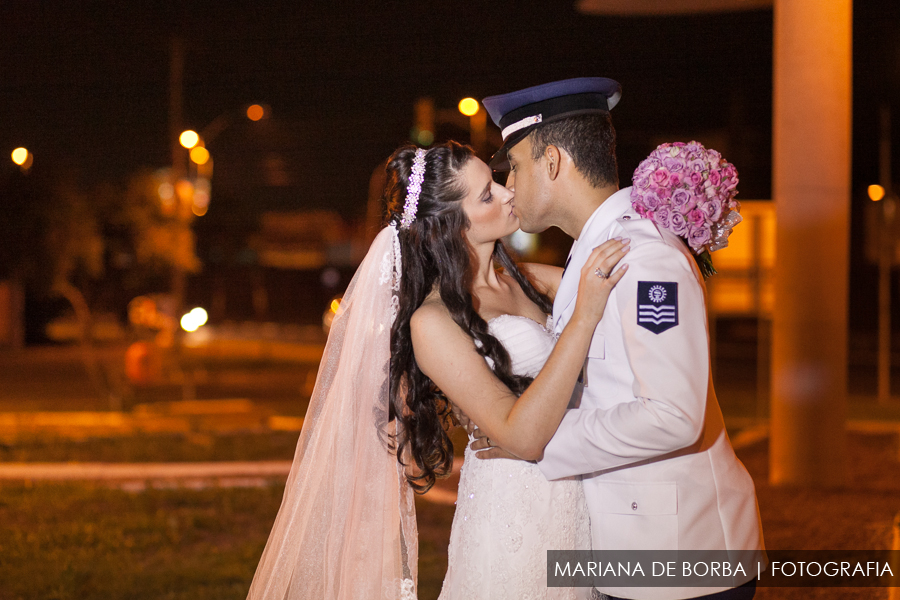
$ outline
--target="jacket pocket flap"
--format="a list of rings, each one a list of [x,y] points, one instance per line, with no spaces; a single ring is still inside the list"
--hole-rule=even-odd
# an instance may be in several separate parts
[[[672,515],[677,514],[677,494],[675,482],[650,483],[608,482],[598,483],[597,488],[599,492],[599,508],[601,513],[614,514],[649,515]]]

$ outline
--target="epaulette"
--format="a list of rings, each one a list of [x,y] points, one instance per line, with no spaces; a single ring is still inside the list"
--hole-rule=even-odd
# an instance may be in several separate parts
[[[645,243],[664,241],[662,235],[653,221],[642,217],[633,211],[629,211],[617,219],[617,222],[627,234],[631,241],[630,243],[632,247]]]

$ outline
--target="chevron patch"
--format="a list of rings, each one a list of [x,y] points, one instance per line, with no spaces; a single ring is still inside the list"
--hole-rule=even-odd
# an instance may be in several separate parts
[[[637,297],[637,324],[656,334],[661,333],[678,325],[678,315],[677,282],[655,282],[639,281]]]

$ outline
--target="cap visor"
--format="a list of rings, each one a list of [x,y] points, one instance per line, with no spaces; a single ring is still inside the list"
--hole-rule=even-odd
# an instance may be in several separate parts
[[[535,124],[515,132],[508,137],[500,148],[494,154],[488,163],[491,168],[496,171],[510,171],[510,165],[508,159],[508,150],[524,139],[538,124]]]

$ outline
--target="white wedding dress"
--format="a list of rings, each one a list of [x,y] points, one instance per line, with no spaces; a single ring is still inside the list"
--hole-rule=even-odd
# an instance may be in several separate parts
[[[482,460],[467,446],[461,471],[456,510],[452,526],[448,554],[448,568],[439,600],[570,599],[590,597],[590,588],[547,588],[547,550],[590,549],[590,525],[581,480],[547,481],[534,462],[503,459]],[[490,331],[504,346],[511,356],[513,373],[535,377],[548,358],[556,339],[550,330],[531,319],[513,315],[503,315],[488,321]]]

